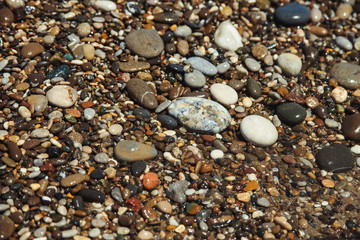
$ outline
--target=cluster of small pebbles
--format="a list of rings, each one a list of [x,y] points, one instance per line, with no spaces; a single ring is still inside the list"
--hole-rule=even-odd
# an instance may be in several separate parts
[[[294,1],[286,0],[233,0],[229,1],[165,0],[104,0],[64,1],[0,0],[0,239],[27,240],[66,239],[83,240],[94,239],[117,240],[130,239],[145,240],[156,239],[173,240],[218,239],[264,240],[285,239],[360,239],[360,53],[360,0],[326,0]]]

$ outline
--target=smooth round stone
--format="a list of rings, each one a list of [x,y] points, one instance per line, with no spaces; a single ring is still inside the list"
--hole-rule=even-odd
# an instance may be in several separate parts
[[[157,119],[161,124],[161,126],[166,128],[169,129],[173,129],[177,128],[178,124],[176,120],[172,117],[167,115],[161,114],[159,115],[158,115]]]
[[[318,8],[314,8],[312,9],[311,9],[310,13],[311,21],[314,23],[316,23],[320,21],[322,17],[322,13],[320,9]]]
[[[61,185],[64,187],[71,187],[75,186],[88,179],[88,176],[86,175],[77,173],[77,174],[70,175],[66,177],[61,180]]]
[[[140,119],[145,121],[149,121],[150,119],[151,114],[149,110],[142,108],[136,108],[135,110],[134,108],[133,115],[138,119]]]
[[[84,201],[90,202],[94,202],[103,203],[105,199],[105,194],[97,190],[93,189],[82,189],[80,192],[80,196],[82,197]]]
[[[134,61],[131,61],[127,62],[119,62],[119,69],[124,72],[135,72],[149,69],[150,68],[150,64],[148,62]]]
[[[93,179],[103,179],[106,175],[106,174],[102,169],[98,168],[96,169],[90,173],[90,178]]]
[[[46,232],[46,227],[41,227],[37,229],[34,231],[34,235],[37,239],[38,238],[45,236]]]
[[[8,217],[4,215],[0,215],[0,239],[8,239],[14,233],[15,229],[15,225],[13,221]]]
[[[141,175],[144,171],[145,170],[147,165],[146,166],[145,162],[139,161],[132,163],[131,168],[131,172],[133,176],[137,177]]]
[[[210,157],[213,159],[219,159],[223,157],[224,156],[224,152],[222,150],[216,149],[212,151],[211,150]]]
[[[301,70],[302,66],[302,62],[300,58],[297,56],[291,53],[284,53],[280,55],[278,59],[278,63],[281,69],[285,75],[290,76],[295,76],[299,74]]]
[[[133,78],[128,81],[126,86],[129,94],[132,99],[142,106],[149,109],[155,109],[158,107],[158,103],[154,93],[150,86],[144,81],[140,79],[136,78]]]
[[[157,203],[156,206],[158,210],[164,213],[169,214],[172,212],[172,205],[167,201],[161,201]]]
[[[298,104],[296,103],[286,103],[279,105],[276,109],[277,114],[281,121],[291,126],[296,125],[297,125],[303,122],[306,116],[306,112],[304,108]]]
[[[65,85],[57,85],[48,91],[46,95],[49,102],[54,105],[59,107],[66,108],[71,107],[76,101],[78,97],[78,95],[77,91],[73,88],[69,86]]]
[[[341,103],[345,102],[348,96],[347,90],[340,86],[339,86],[337,87],[332,90],[331,95],[335,101],[337,103]]]
[[[117,7],[115,2],[106,0],[98,0],[93,3],[96,8],[106,11],[112,11],[116,10]]]
[[[180,19],[180,17],[177,13],[173,12],[167,11],[166,12],[162,12],[157,14],[152,15],[154,16],[154,21],[167,24],[173,24],[177,23]]]
[[[185,83],[191,88],[202,88],[206,83],[206,79],[204,75],[199,71],[194,69],[192,72],[185,73],[184,78]]]
[[[232,25],[230,21],[223,21],[217,28],[214,35],[214,40],[217,45],[221,48],[232,51],[234,51],[243,46],[242,42],[242,38],[237,29]]]
[[[26,45],[21,49],[21,55],[25,58],[31,58],[36,56],[40,54],[45,51],[45,49],[41,44],[37,43],[30,43]]]
[[[347,3],[341,3],[336,10],[336,16],[340,19],[345,20],[349,18],[350,17],[353,10],[351,5]]]
[[[348,51],[352,50],[353,46],[351,42],[346,38],[342,36],[337,36],[339,37],[336,37],[335,41],[338,46],[343,49],[347,51]]]
[[[24,106],[20,106],[18,110],[19,113],[21,117],[25,118],[29,118],[31,117],[31,113],[29,109]]]
[[[199,57],[191,57],[186,60],[187,65],[188,64],[191,64],[194,69],[199,71],[208,76],[213,76],[217,74],[217,68],[211,63],[203,58]]]
[[[238,95],[237,93],[234,89],[227,85],[218,83],[214,83],[210,88],[210,92],[213,98],[218,102],[222,104],[227,106],[233,104],[235,104],[238,100]]]
[[[123,131],[123,127],[119,124],[114,124],[110,125],[110,126],[108,130],[111,135],[117,136],[121,135],[122,131]]]
[[[270,203],[266,198],[262,197],[263,198],[259,198],[257,201],[257,204],[263,207],[269,207],[270,205]]]
[[[21,160],[22,156],[23,156],[21,151],[19,147],[18,147],[16,143],[12,142],[8,142],[7,147],[8,147],[8,151],[10,158],[14,160],[14,161],[18,161]]]
[[[32,73],[28,75],[29,82],[31,86],[35,87],[41,84],[45,79],[44,75],[40,73]]]
[[[305,6],[301,4],[297,3],[289,3],[276,9],[274,15],[276,21],[281,24],[287,26],[294,26],[303,25],[307,23],[309,21],[310,17],[310,13],[309,9]]]
[[[13,23],[15,19],[14,16],[13,12],[8,8],[4,7],[6,8],[1,8],[0,11],[0,24],[5,24],[5,25]]]
[[[94,160],[99,163],[104,163],[104,164],[108,162],[109,160],[109,156],[105,153],[101,152],[103,153],[99,153],[95,155]]]
[[[342,62],[334,65],[331,69],[330,73],[332,76],[339,84],[348,89],[354,90],[358,88],[360,88],[360,66],[356,64]]]
[[[224,62],[222,63],[221,63],[216,66],[219,74],[223,74],[227,72],[230,67],[230,64],[228,62]]]
[[[12,9],[16,9],[18,8],[25,7],[25,3],[24,0],[6,0],[6,4]]]
[[[126,36],[125,41],[128,48],[136,54],[140,56],[148,58],[152,58],[157,56],[160,55],[164,48],[164,44],[163,41],[155,30],[145,29],[140,29],[133,32],[132,32]]]
[[[150,240],[154,238],[154,235],[149,231],[145,230],[141,230],[137,235],[137,237],[141,240]]]
[[[245,117],[242,121],[240,125],[240,131],[243,137],[248,141],[252,142],[254,145],[262,147],[267,147],[272,145],[276,142],[278,138],[278,134],[277,130],[270,120],[267,119],[261,116],[255,115],[252,115]]]
[[[331,172],[344,172],[352,169],[354,164],[355,160],[351,152],[348,148],[343,145],[339,144],[334,145],[322,148],[317,154],[316,157],[316,161],[320,168]]]
[[[89,23],[85,22],[84,23],[80,23],[77,27],[77,32],[80,37],[84,37],[88,36],[91,32],[92,28],[91,30],[91,25]]]
[[[185,38],[191,35],[192,34],[192,30],[189,26],[185,25],[184,25],[177,27],[174,31],[174,35],[178,37],[182,37]]]
[[[99,228],[94,228],[90,230],[89,233],[89,237],[94,238],[98,237],[99,235],[100,237],[101,231]]]
[[[360,115],[359,113],[348,116],[347,116],[343,119],[342,128],[343,133],[346,138],[352,140],[359,141],[360,139]]]
[[[205,133],[218,133],[224,130],[230,125],[231,117],[229,113],[223,106],[216,102],[206,99],[194,97],[185,97],[180,99],[175,100],[168,108],[169,114],[174,117],[182,124],[191,131]]]
[[[156,157],[157,153],[157,150],[152,146],[147,145],[139,142],[127,140],[123,141],[121,141],[115,146],[114,153],[116,158],[123,161],[130,162],[145,160],[150,160]]]
[[[259,62],[252,58],[246,58],[245,60],[245,64],[247,68],[251,71],[256,72],[260,70],[261,66],[261,64]]]
[[[93,219],[91,222],[92,226],[94,227],[101,228],[105,226],[106,224],[106,222],[101,219]]]
[[[248,92],[251,97],[256,99],[260,97],[262,92],[259,84],[254,78],[250,78],[247,80],[246,87]]]
[[[94,46],[93,46],[90,44],[84,44],[82,45],[84,52],[84,57],[88,60],[90,61],[94,59],[95,55],[95,50]]]
[[[86,108],[83,113],[85,120],[89,121],[89,120],[93,119],[96,114],[96,111],[92,108]]]

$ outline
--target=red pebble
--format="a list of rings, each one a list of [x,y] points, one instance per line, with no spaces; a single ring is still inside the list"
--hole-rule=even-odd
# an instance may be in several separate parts
[[[158,184],[159,183],[159,179],[156,173],[152,172],[149,172],[144,175],[142,182],[145,189],[150,190],[154,189]]]
[[[47,162],[42,166],[41,165],[40,170],[43,171],[49,171],[54,172],[55,170],[54,165],[53,167],[53,163],[49,162]]]
[[[133,197],[129,199],[125,202],[130,205],[130,207],[137,211],[139,211],[143,206],[139,199],[135,197]]]

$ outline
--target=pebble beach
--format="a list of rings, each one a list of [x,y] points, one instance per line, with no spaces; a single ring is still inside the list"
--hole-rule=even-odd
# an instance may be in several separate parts
[[[63,239],[86,240],[183,240],[263,240],[307,240],[360,240],[360,0],[329,1],[251,0],[210,1],[188,0],[169,1],[165,0],[76,0],[62,1],[0,0],[0,240],[59,240]]]

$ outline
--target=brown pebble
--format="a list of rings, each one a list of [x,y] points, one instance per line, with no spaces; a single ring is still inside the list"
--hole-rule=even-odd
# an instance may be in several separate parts
[[[9,156],[15,161],[19,161],[22,157],[23,156],[21,151],[19,147],[18,147],[16,143],[12,142],[8,142],[7,147],[8,145],[9,152]]]
[[[21,50],[21,55],[25,58],[31,58],[36,56],[40,54],[45,51],[45,49],[41,44],[32,42],[24,46]]]
[[[1,8],[0,11],[0,24],[10,24],[14,22],[14,15],[12,11],[8,8]]]

